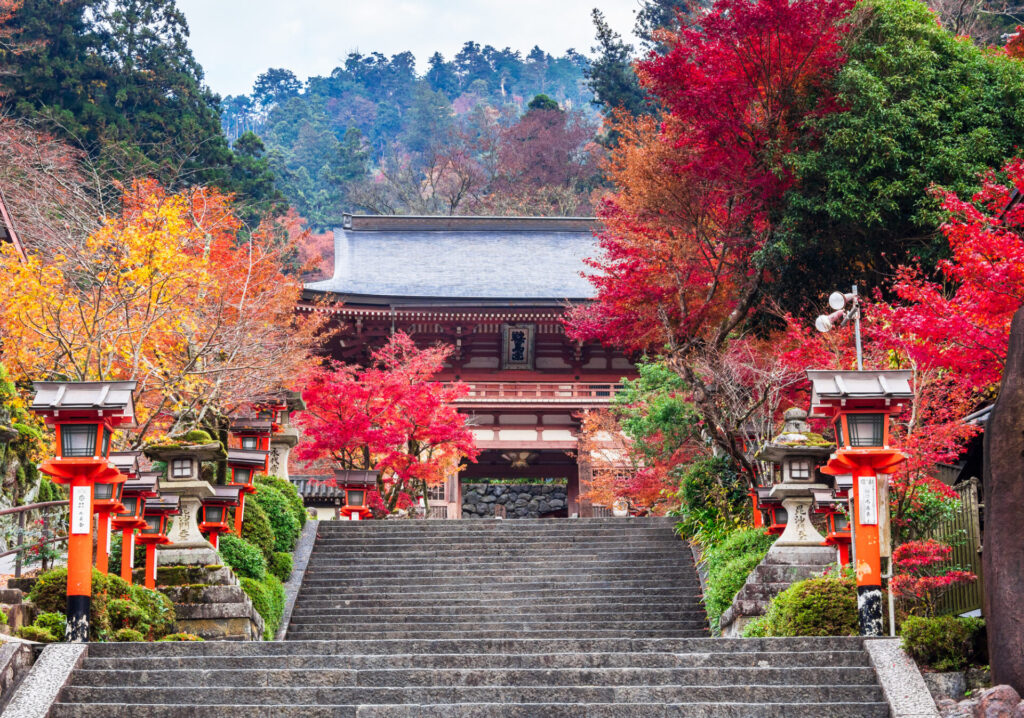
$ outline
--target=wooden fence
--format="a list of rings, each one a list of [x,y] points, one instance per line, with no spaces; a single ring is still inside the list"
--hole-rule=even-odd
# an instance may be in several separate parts
[[[952,487],[958,493],[961,504],[960,510],[949,520],[941,523],[932,531],[932,537],[953,547],[949,568],[958,568],[970,571],[977,575],[978,580],[969,584],[956,586],[938,601],[938,613],[958,615],[977,610],[983,610],[984,600],[984,585],[982,569],[982,550],[981,513],[983,509],[979,495],[979,482],[977,478],[971,478]]]

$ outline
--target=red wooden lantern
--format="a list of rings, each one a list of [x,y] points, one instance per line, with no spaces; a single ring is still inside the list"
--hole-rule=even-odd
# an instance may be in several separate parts
[[[368,505],[368,495],[371,489],[376,487],[377,473],[372,471],[346,470],[336,470],[335,475],[336,484],[339,491],[344,493],[344,503],[339,509],[339,515],[349,520],[358,520],[372,518],[372,512]]]
[[[238,504],[235,511],[234,532],[240,537],[243,523],[245,498],[247,494],[256,493],[257,489],[254,484],[256,474],[260,471],[265,471],[268,451],[264,450],[229,449],[227,462],[231,475],[231,481],[229,485],[239,487]]]
[[[239,506],[243,494],[241,485],[229,485],[225,486],[213,486],[214,495],[203,500],[201,510],[199,529],[205,533],[209,533],[209,540],[215,549],[218,548],[219,535],[224,532],[228,532],[232,529],[228,524],[228,508]]]
[[[138,538],[138,542],[146,546],[145,587],[151,589],[155,588],[156,582],[156,561],[155,550],[157,545],[169,543],[170,540],[166,534],[168,517],[179,514],[179,496],[161,496],[146,501],[143,516],[145,527],[141,529]]]
[[[845,488],[841,487],[838,482],[834,491],[815,492],[815,511],[824,515],[826,522],[825,544],[836,548],[840,565],[844,566],[850,564],[852,538],[849,517],[842,509],[846,503],[848,496]]]
[[[788,521],[788,513],[779,500],[771,497],[772,486],[760,486],[755,489],[757,500],[757,508],[760,515],[760,527],[764,528],[766,532],[777,536],[782,534]]]
[[[119,487],[125,478],[109,460],[112,432],[118,428],[132,426],[135,420],[133,397],[135,381],[122,382],[34,382],[35,394],[30,409],[56,429],[56,456],[41,463],[39,469],[56,482],[70,486],[67,599],[68,641],[83,642],[88,640],[92,568],[92,515],[97,504],[108,513],[118,506]],[[106,539],[98,545],[105,564]],[[108,528],[105,515],[102,522],[104,529]]]
[[[122,553],[121,576],[127,583],[132,583],[132,572],[134,564],[135,531],[146,527],[144,512],[147,499],[157,498],[159,491],[159,474],[155,472],[144,472],[124,483],[121,502],[124,508],[123,512],[112,517],[113,528],[122,531]]]
[[[273,423],[268,413],[268,418],[240,418],[232,421],[230,428],[231,435],[235,440],[237,447],[244,450],[268,452],[270,439],[273,432]],[[262,471],[266,471],[266,461],[265,459]]]
[[[909,404],[913,396],[909,371],[807,371],[812,383],[812,410],[819,416],[833,419],[837,448],[823,472],[835,476],[852,475],[851,511],[853,544],[855,553],[861,635],[880,636],[882,631],[881,557],[891,555],[888,532],[888,497],[886,477],[905,460],[903,453],[890,446],[890,416],[901,413]]]

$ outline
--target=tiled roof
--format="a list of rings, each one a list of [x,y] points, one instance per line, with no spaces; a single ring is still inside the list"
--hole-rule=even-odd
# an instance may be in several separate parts
[[[330,279],[305,285],[308,291],[362,296],[385,297],[476,299],[587,299],[594,296],[594,287],[580,274],[588,270],[583,259],[598,255],[597,239],[593,236],[593,220],[588,218],[444,218],[398,217],[380,218],[356,217],[334,232],[335,275]]]

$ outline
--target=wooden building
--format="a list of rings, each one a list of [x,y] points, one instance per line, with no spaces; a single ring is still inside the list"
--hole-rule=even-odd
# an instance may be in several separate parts
[[[580,463],[575,455],[580,411],[608,405],[623,376],[633,376],[633,366],[623,354],[595,343],[578,343],[566,337],[562,321],[568,306],[590,300],[595,290],[581,274],[588,270],[583,260],[598,253],[593,218],[351,216],[335,232],[335,264],[332,278],[306,285],[302,310],[331,312],[341,329],[332,351],[337,360],[362,363],[398,329],[409,333],[421,347],[443,341],[456,349],[440,379],[467,383],[471,391],[459,404],[459,410],[468,415],[481,453],[478,463],[463,467],[461,481],[488,478],[568,479],[569,514],[588,515],[589,507],[579,501]],[[460,480],[454,476],[430,498],[435,515],[457,518],[461,511]]]

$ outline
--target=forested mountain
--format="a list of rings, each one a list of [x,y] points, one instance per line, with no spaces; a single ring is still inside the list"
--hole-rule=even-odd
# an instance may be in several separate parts
[[[518,212],[538,214],[590,211],[588,195],[597,182],[594,147],[588,148],[598,130],[592,94],[585,78],[589,60],[572,50],[557,58],[535,46],[528,54],[469,42],[450,60],[434,52],[424,73],[417,74],[414,56],[407,51],[393,56],[353,53],[327,76],[314,76],[303,82],[287,69],[273,67],[259,77],[249,95],[229,96],[220,104],[223,131],[238,150],[259,157],[261,140],[280,188],[297,211],[315,227],[325,228],[338,223],[342,212],[359,209],[377,212]]]

